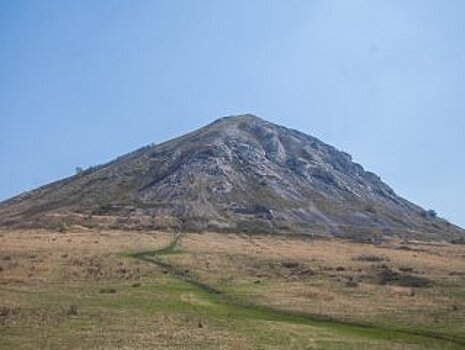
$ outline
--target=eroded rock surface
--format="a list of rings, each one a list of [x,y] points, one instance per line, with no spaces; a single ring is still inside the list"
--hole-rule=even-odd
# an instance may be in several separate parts
[[[78,225],[126,228],[162,228],[169,227],[187,230],[213,230],[259,232],[284,232],[310,234],[327,234],[365,238],[387,235],[436,239],[464,237],[464,231],[442,219],[425,215],[425,210],[399,196],[375,174],[364,170],[362,166],[353,162],[351,156],[313,137],[297,131],[273,124],[251,115],[222,118],[194,132],[158,145],[147,146],[108,163],[85,171],[77,175],[48,185],[6,201],[0,204],[0,224],[6,227]]]

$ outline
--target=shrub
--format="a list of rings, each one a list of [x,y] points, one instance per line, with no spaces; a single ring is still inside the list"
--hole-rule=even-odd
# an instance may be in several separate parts
[[[5,325],[6,323],[11,321],[11,319],[18,315],[20,313],[21,309],[20,307],[8,306],[4,305],[0,305],[0,325]]]
[[[396,284],[400,286],[407,287],[415,287],[419,288],[424,287],[429,287],[432,285],[432,281],[426,278],[412,275],[408,274],[402,274],[404,275],[400,275]]]
[[[464,245],[465,243],[465,237],[459,237],[461,238],[453,239],[452,238],[451,243],[457,245]]]
[[[355,288],[357,287],[359,283],[358,282],[353,280],[350,280],[345,283],[346,287],[351,288]]]
[[[353,259],[353,260],[367,262],[379,262],[383,261],[388,260],[386,257],[377,255],[367,254],[363,254],[359,256]]]
[[[76,316],[78,314],[78,310],[77,305],[73,304],[69,306],[66,311],[66,315],[69,316]]]
[[[365,209],[365,211],[376,215],[378,213],[376,208],[374,204],[372,203],[368,203],[370,204],[366,204]]]
[[[377,274],[378,283],[383,285],[388,284],[396,285],[404,287],[415,287],[419,288],[422,287],[428,287],[432,285],[432,281],[424,277],[414,276],[410,274],[402,274],[392,270],[388,267],[384,266]]]
[[[424,218],[427,219],[433,219],[437,217],[437,214],[435,210],[431,209],[424,211],[422,211],[420,215]]]

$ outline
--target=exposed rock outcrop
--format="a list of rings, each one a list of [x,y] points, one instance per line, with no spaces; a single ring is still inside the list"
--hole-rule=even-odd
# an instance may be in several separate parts
[[[125,228],[158,228],[173,227],[189,230],[211,230],[261,232],[283,232],[309,234],[326,234],[365,238],[387,235],[433,239],[464,237],[463,230],[437,217],[425,214],[425,210],[400,197],[376,175],[363,169],[361,165],[352,162],[351,156],[309,135],[271,123],[251,115],[222,118],[194,132],[158,145],[147,146],[113,161],[13,198],[0,204],[0,225],[5,227],[48,226],[73,224]]]

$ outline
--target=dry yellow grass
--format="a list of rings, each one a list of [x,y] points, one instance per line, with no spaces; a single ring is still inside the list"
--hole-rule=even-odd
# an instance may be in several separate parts
[[[452,325],[457,334],[465,334],[465,277],[465,247],[460,245],[438,244],[392,240],[379,245],[363,244],[337,239],[314,240],[302,238],[288,238],[280,236],[251,236],[208,233],[185,236],[182,241],[183,254],[172,258],[178,265],[197,268],[196,272],[205,280],[262,304],[289,310],[301,311],[350,321],[369,322],[425,329],[431,328],[447,330]],[[417,277],[432,280],[432,287],[420,288],[387,284],[382,285],[375,282],[379,266]],[[381,261],[365,261],[364,257],[376,257]],[[294,268],[285,268],[290,265],[299,264]]]
[[[111,231],[96,232],[79,229],[78,230],[62,233],[43,230],[17,231],[0,231],[0,284],[60,283],[64,281],[71,282],[85,279],[104,280],[131,278],[136,278],[136,265],[139,270],[145,268],[131,259],[124,259],[117,254],[146,249],[157,249],[168,243],[173,235],[165,232],[147,232],[143,234],[137,232]]]

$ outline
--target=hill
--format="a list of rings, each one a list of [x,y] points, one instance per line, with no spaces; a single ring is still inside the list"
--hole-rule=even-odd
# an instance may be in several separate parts
[[[465,231],[399,196],[375,174],[365,170],[362,166],[352,161],[351,156],[309,135],[271,123],[252,115],[223,117],[196,131],[158,145],[147,146],[102,165],[88,169],[68,178],[50,184],[0,203],[0,226],[8,228],[81,226],[126,229],[144,229],[171,228],[189,231],[270,232],[331,235],[367,239],[388,236],[428,239],[463,239]]]

